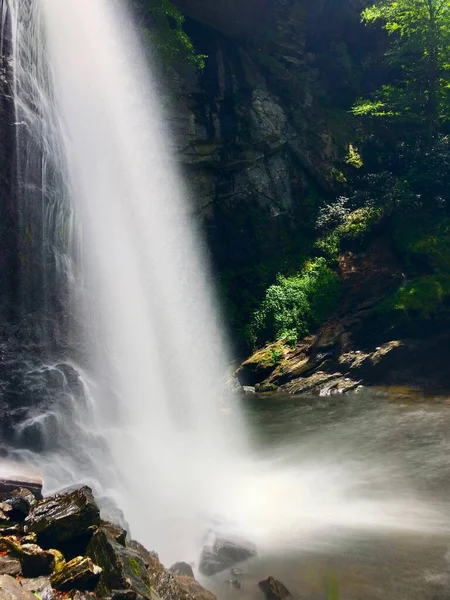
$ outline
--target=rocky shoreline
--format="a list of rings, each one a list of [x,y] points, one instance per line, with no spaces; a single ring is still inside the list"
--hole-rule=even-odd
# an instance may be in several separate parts
[[[65,598],[76,600],[93,600],[97,598],[110,598],[116,600],[127,600],[169,598],[176,600],[214,600],[215,596],[202,587],[193,577],[193,572],[176,564],[172,573],[162,565],[156,553],[148,551],[137,541],[129,539],[127,533],[121,526],[102,520],[99,509],[89,488],[85,486],[75,486],[50,497],[42,498],[41,489],[35,482],[20,481],[21,487],[15,487],[17,480],[2,480],[0,484],[0,600],[53,600]]]
[[[340,257],[339,273],[343,283],[341,304],[333,315],[316,333],[301,340],[293,348],[279,340],[256,351],[240,365],[235,374],[240,385],[254,389],[257,393],[278,392],[289,394],[317,394],[322,395],[351,392],[361,386],[405,386],[428,392],[447,392],[450,388],[450,373],[447,366],[447,357],[450,340],[450,332],[446,323],[430,319],[404,319],[394,322],[379,310],[380,303],[403,280],[400,266],[396,264],[390,242],[383,239],[376,239],[368,251],[359,255],[348,253]]]
[[[137,541],[130,538],[123,526],[101,519],[99,508],[89,487],[83,485],[71,487],[48,497],[42,497],[42,481],[23,478],[0,479],[0,600],[93,600],[104,598],[111,600],[215,600],[215,595],[203,587],[195,578],[192,566],[181,561],[166,569],[155,552],[149,551]],[[239,570],[232,567],[258,554],[256,548],[250,542],[225,539],[215,536],[210,544],[204,546],[198,569],[205,577],[227,572],[234,578],[228,581],[232,588],[240,589]],[[282,584],[270,577],[258,585],[268,600],[281,600],[291,595]]]

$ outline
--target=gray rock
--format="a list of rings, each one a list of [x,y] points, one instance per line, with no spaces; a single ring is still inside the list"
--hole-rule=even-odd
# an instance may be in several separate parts
[[[61,543],[73,540],[79,537],[89,535],[92,527],[100,524],[100,518],[99,509],[94,499],[90,488],[83,486],[67,492],[57,494],[39,502],[34,506],[25,520],[26,533],[33,532],[37,534],[39,543],[46,547],[58,547]]]
[[[21,565],[19,560],[8,556],[0,556],[0,575],[4,575],[16,576],[22,573]]]
[[[192,567],[188,563],[184,562],[178,562],[174,564],[169,568],[169,572],[170,572],[176,575],[181,576],[190,577],[195,579],[194,573]]]
[[[93,563],[90,558],[79,556],[66,563],[63,568],[58,571],[51,576],[51,583],[54,588],[60,591],[65,591],[73,589],[84,590],[93,590],[99,580],[102,570],[100,567]]]
[[[0,575],[0,600],[37,600],[33,593],[23,588],[20,583],[9,575]]]
[[[54,600],[57,598],[57,594],[52,588],[49,577],[41,577],[29,579],[24,579],[21,581],[22,587],[26,590],[31,592],[41,600]]]
[[[152,600],[152,593],[146,564],[140,555],[129,547],[125,547],[116,541],[110,532],[102,527],[95,534],[88,545],[87,554],[102,570],[95,592],[101,596],[108,596],[115,592],[126,590],[132,590],[126,593],[128,598],[133,591],[140,597]]]
[[[213,544],[204,547],[201,556],[199,570],[204,575],[210,576],[230,568],[235,565],[257,555],[257,549],[253,544],[245,540],[234,539],[234,540],[216,537]]]

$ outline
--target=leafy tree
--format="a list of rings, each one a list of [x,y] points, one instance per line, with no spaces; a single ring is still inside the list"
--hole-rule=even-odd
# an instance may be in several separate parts
[[[357,115],[366,115],[388,117],[418,125],[429,142],[441,127],[450,121],[450,0],[381,0],[362,11],[362,19],[368,24],[380,22],[391,37],[390,46],[385,55],[388,63],[389,81],[373,94],[372,99],[359,101],[352,111]]]

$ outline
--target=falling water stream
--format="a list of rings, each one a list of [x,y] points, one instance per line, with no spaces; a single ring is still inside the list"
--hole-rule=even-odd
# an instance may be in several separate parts
[[[405,457],[380,455],[380,444],[371,447],[369,441],[390,426],[386,420],[366,429],[346,411],[326,426],[309,431],[285,414],[287,432],[275,443],[261,444],[261,433],[250,428],[256,416],[244,414],[237,399],[223,386],[228,360],[201,233],[168,146],[168,134],[152,76],[124,0],[4,0],[2,35],[10,38],[17,154],[17,191],[25,250],[32,244],[34,263],[22,260],[22,289],[23,322],[32,323],[37,342],[24,364],[23,380],[32,391],[33,401],[14,413],[16,422],[7,455],[41,471],[48,492],[76,482],[89,483],[104,506],[119,505],[134,535],[168,562],[178,559],[196,560],[207,530],[214,528],[253,539],[263,553],[304,550],[337,543],[357,532],[436,534],[449,532],[449,520],[444,518],[445,494],[438,503],[417,489],[410,472],[405,476]],[[303,439],[287,430],[294,421]],[[429,451],[425,463],[432,464]]]

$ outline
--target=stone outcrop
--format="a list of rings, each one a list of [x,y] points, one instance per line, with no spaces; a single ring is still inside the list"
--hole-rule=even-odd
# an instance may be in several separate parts
[[[384,297],[402,282],[401,268],[390,248],[390,242],[382,238],[377,238],[365,254],[341,256],[341,275],[344,287],[342,294],[343,300],[335,314],[321,327],[317,333],[302,340],[293,348],[277,343],[269,345],[255,353],[240,365],[235,374],[241,384],[254,386],[257,393],[278,392],[293,394],[317,394],[324,395],[354,391],[360,386],[410,386],[436,391],[450,388],[450,375],[446,365],[446,350],[450,343],[450,333],[444,329],[440,330],[427,321],[416,320],[393,326],[377,308]]]
[[[175,573],[169,572],[160,562],[156,553],[149,551],[136,541],[127,539],[127,534],[120,526],[100,520],[98,507],[88,486],[79,486],[59,493],[48,498],[40,499],[34,497],[28,516],[24,519],[20,512],[6,510],[9,528],[14,527],[14,534],[0,532],[0,600],[31,600],[38,597],[42,600],[56,600],[62,597],[74,600],[96,600],[100,598],[123,600],[215,600],[215,596],[206,590],[194,579],[192,569],[184,563],[177,563]],[[8,506],[18,497],[23,497],[26,490],[13,490],[3,495],[3,501]],[[84,544],[83,555],[73,556],[80,548],[80,538]],[[55,546],[48,549],[49,543]]]

